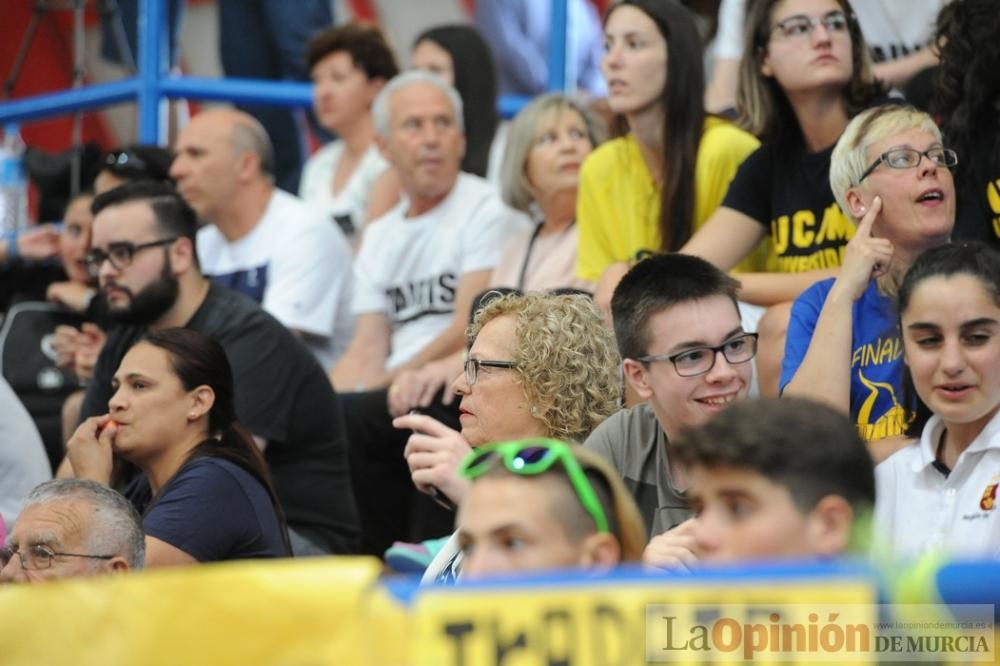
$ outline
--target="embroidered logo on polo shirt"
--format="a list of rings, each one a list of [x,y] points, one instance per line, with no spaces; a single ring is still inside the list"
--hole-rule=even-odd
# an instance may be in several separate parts
[[[986,511],[993,511],[996,507],[998,485],[998,483],[994,482],[986,487],[979,504],[980,508]]]

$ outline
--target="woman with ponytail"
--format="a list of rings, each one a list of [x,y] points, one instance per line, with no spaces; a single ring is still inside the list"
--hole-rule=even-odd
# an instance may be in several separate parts
[[[148,567],[253,558],[284,557],[290,553],[284,518],[262,456],[250,435],[236,421],[232,372],[223,348],[213,339],[190,329],[175,328],[149,332],[127,352],[113,378],[113,394],[109,402],[109,413],[84,420],[66,446],[75,477],[111,484],[113,465],[120,460],[134,465],[141,473],[123,489],[143,517]]]

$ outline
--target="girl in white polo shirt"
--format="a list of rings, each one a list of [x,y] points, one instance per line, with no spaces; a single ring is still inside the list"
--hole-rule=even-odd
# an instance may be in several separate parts
[[[917,416],[912,428],[922,427],[919,440],[887,459],[876,468],[877,498],[875,519],[876,537],[897,556],[912,557],[939,550],[955,557],[1000,558],[1000,372],[1000,254],[980,243],[958,243],[930,249],[919,257],[906,275],[897,294],[908,384],[916,392]]]

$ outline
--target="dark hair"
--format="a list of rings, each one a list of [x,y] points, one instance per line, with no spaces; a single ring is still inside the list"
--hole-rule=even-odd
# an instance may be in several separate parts
[[[325,29],[314,35],[308,45],[306,51],[307,68],[310,72],[317,63],[333,53],[342,52],[349,54],[355,67],[363,71],[368,79],[382,79],[387,81],[398,74],[399,70],[394,53],[381,29],[375,26],[353,23],[349,23],[344,25]]]
[[[112,175],[130,182],[145,180],[174,183],[169,173],[174,157],[172,150],[155,145],[147,144],[131,144],[106,153],[103,157],[100,166],[100,171],[109,171]]]
[[[195,330],[183,328],[169,328],[145,333],[135,344],[146,343],[162,349],[168,354],[172,368],[185,390],[190,391],[205,384],[213,390],[215,399],[209,413],[208,438],[195,447],[188,460],[203,457],[221,458],[239,466],[253,476],[266,490],[272,501],[289,552],[284,515],[274,487],[267,464],[252,437],[237,421],[233,373],[224,349],[216,340]]]
[[[774,77],[765,77],[760,71],[772,31],[771,14],[779,0],[748,0],[746,9],[744,54],[741,59],[737,92],[738,124],[751,133],[765,140],[801,143],[803,139],[797,118],[783,89]],[[835,0],[848,18],[848,28],[851,41],[852,75],[843,92],[848,118],[852,117],[871,105],[874,99],[885,94],[883,83],[874,78],[867,46],[860,26],[847,0]]]
[[[462,98],[466,150],[461,167],[463,171],[481,176],[486,176],[490,151],[499,121],[497,106],[498,89],[496,68],[493,56],[486,42],[474,27],[462,24],[454,24],[432,28],[420,34],[414,41],[414,48],[424,41],[432,41],[450,54],[454,75],[454,87]]]
[[[957,151],[960,159],[956,169],[956,183],[969,177],[965,175],[979,162],[971,157],[980,154],[997,154],[1000,150],[1000,132],[983,130],[998,127],[998,105],[1000,101],[1000,43],[997,38],[1000,33],[1000,15],[996,0],[953,0],[942,9],[938,17],[936,34],[933,49],[940,55],[940,65],[937,71],[931,105],[932,111],[940,119],[943,133],[951,147]],[[989,138],[992,143],[983,143],[985,138]]]
[[[170,184],[148,180],[142,180],[124,184],[95,197],[91,205],[91,211],[95,216],[108,207],[116,206],[135,201],[146,201],[152,210],[159,230],[166,236],[184,237],[190,240],[195,249],[198,226],[196,213]]]
[[[682,464],[691,467],[749,469],[787,489],[798,508],[804,512],[811,511],[822,498],[829,495],[840,495],[856,508],[870,508],[875,500],[874,465],[866,445],[847,416],[828,406],[805,399],[785,398],[737,402],[704,425],[684,431],[680,439],[669,444],[669,454]]]
[[[739,282],[700,257],[681,254],[665,254],[652,256],[636,264],[622,279],[614,291],[611,304],[614,329],[621,358],[635,359],[648,353],[649,340],[648,321],[655,314],[674,305],[721,295],[730,298],[737,309]]]
[[[696,203],[696,165],[699,147],[704,127],[705,113],[703,104],[705,85],[702,43],[692,12],[679,3],[671,0],[625,0],[610,6],[605,17],[605,25],[615,10],[624,6],[631,6],[643,12],[654,22],[665,41],[667,50],[666,83],[660,94],[659,103],[663,113],[661,156],[664,181],[660,188],[660,211],[659,230],[662,251],[677,251],[692,237]],[[616,123],[623,124],[623,118],[617,118]]]
[[[1000,307],[1000,253],[981,242],[969,241],[948,244],[928,249],[919,256],[903,277],[897,293],[897,310],[900,320],[900,330],[902,317],[908,307],[916,289],[924,280],[935,277],[948,277],[963,274],[977,278],[988,292],[992,294],[995,303]],[[904,370],[903,392],[904,404],[913,411],[913,417],[908,426],[906,434],[912,437],[918,437],[932,413],[916,392],[909,369]]]

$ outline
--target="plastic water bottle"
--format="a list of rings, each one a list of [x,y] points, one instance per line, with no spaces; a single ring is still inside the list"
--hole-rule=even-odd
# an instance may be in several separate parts
[[[24,229],[28,222],[28,198],[27,181],[23,164],[25,145],[16,124],[11,123],[4,127],[3,138],[0,144],[0,234]]]

